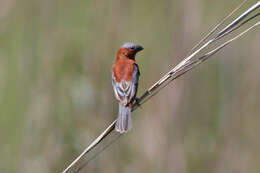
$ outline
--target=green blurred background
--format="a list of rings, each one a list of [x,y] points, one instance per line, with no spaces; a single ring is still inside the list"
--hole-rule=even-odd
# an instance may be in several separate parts
[[[243,0],[161,0],[105,0],[101,1],[91,0],[1,0],[0,5],[0,165],[0,173],[48,173],[61,172],[96,137],[117,117],[117,102],[113,94],[111,83],[111,67],[114,61],[116,52],[122,43],[131,41],[143,45],[144,49],[137,57],[141,72],[139,95],[182,59],[196,42],[219,21]],[[260,173],[260,125],[260,99],[259,95],[260,83],[259,77],[260,69],[259,49],[260,39],[259,28],[216,54],[213,58],[174,82],[133,113],[134,128],[126,135],[120,138],[87,166],[82,172],[112,173],[152,172],[200,173],[204,172],[219,173]],[[257,2],[251,0],[242,10]],[[113,133],[104,144],[118,134]]]

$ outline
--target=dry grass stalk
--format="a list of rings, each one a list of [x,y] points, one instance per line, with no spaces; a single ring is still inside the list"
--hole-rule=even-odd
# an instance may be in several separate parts
[[[243,20],[260,6],[260,0],[256,3],[241,15],[219,32],[215,34],[217,35],[205,43],[200,47],[199,46],[205,41],[221,27],[225,21],[237,11],[247,0],[245,0],[237,7],[217,25],[200,41],[196,44],[192,50],[192,53],[183,60],[154,84],[140,97],[139,104],[141,105],[144,103],[166,86],[172,81],[176,79],[197,66],[209,58],[223,48],[235,40],[239,38],[251,30],[260,25],[260,21],[259,21],[252,25],[242,32],[238,34],[232,38],[218,46],[217,47],[196,59],[194,57],[200,52],[211,44],[232,33],[239,28],[253,19],[260,15],[260,13],[258,13],[248,19],[244,21]],[[62,173],[67,173],[79,160],[89,152],[114,130],[116,120],[115,120],[78,156]],[[132,111],[138,108],[138,104],[134,103]],[[76,172],[80,171],[78,169]]]

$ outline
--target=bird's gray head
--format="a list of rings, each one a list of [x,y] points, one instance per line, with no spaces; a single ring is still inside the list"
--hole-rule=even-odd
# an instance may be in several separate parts
[[[137,52],[141,51],[142,49],[143,51],[143,47],[134,43],[129,42],[124,44],[120,47],[122,48],[126,48],[131,50],[135,50]]]

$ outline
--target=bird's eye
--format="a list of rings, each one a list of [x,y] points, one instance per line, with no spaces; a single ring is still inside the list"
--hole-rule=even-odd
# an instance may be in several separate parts
[[[132,50],[136,49],[134,47],[130,47],[131,51]]]

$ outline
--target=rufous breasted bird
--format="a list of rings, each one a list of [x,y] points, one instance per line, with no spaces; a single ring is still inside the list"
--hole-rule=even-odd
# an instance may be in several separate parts
[[[112,82],[114,93],[116,98],[119,102],[119,108],[117,121],[115,126],[115,130],[121,133],[125,133],[132,128],[131,109],[133,102],[135,101],[138,87],[138,82],[140,74],[139,68],[135,60],[135,56],[137,52],[143,50],[143,47],[134,43],[124,43],[120,48],[117,53],[116,60],[112,68]]]

